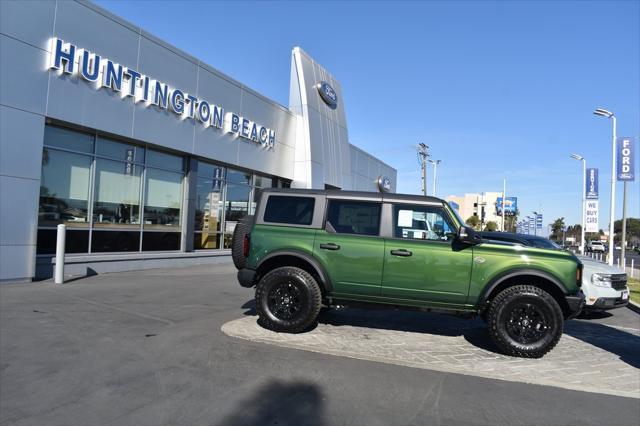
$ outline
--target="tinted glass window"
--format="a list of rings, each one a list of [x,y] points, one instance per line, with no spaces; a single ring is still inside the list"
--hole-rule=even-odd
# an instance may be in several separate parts
[[[248,185],[251,179],[251,174],[248,172],[241,171],[230,169],[228,169],[227,174],[227,181],[231,183],[245,184]]]
[[[99,137],[97,145],[97,154],[103,156],[125,161],[128,163],[144,163],[144,148],[133,145],[110,140]]]
[[[45,126],[44,144],[48,146],[64,148],[69,150],[78,151],[86,153],[93,153],[94,149],[94,136],[58,127],[50,126]]]
[[[310,197],[302,197],[280,196],[273,195],[268,198],[265,210],[264,219],[265,222],[280,223],[300,225],[310,225],[312,221],[315,199]]]
[[[395,237],[400,238],[439,241],[450,241],[456,236],[456,229],[442,207],[421,206],[409,205],[396,205],[394,208],[394,215]]]
[[[341,233],[364,235],[379,235],[381,203],[335,200],[329,201],[329,206],[327,220],[336,232]]]
[[[147,154],[147,165],[157,167],[164,169],[182,171],[183,169],[183,159],[182,157],[164,153],[151,150],[149,150]]]

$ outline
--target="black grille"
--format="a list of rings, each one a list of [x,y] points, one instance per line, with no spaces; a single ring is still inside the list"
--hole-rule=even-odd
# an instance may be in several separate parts
[[[622,290],[626,288],[627,282],[627,278],[626,274],[615,274],[611,276],[611,285],[613,289],[618,290]]]

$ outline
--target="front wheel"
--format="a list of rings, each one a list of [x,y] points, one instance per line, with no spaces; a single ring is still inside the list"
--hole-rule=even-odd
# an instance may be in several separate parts
[[[320,311],[322,304],[322,298],[320,289],[316,281],[308,272],[296,267],[280,267],[269,272],[261,279],[256,288],[256,304],[260,324],[272,331],[294,333],[303,331],[315,321]]]
[[[489,333],[493,341],[502,352],[508,355],[527,358],[539,358],[551,350],[558,342],[562,334],[564,319],[562,311],[555,299],[547,292],[535,286],[523,285],[517,285],[504,290],[495,297],[489,307],[487,314]]]

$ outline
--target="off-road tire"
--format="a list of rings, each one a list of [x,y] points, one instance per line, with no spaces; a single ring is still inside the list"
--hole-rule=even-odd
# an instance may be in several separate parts
[[[244,237],[250,232],[253,222],[254,216],[246,216],[238,221],[234,230],[232,238],[232,252],[231,252],[233,263],[237,269],[242,269],[246,267],[247,259],[244,255],[243,251]]]
[[[308,272],[296,267],[287,266],[275,269],[264,275],[257,285],[255,294],[256,306],[259,318],[259,324],[268,329],[279,332],[298,333],[305,330],[315,322],[322,306],[322,298],[321,291],[316,281]],[[282,312],[273,307],[278,299],[278,290],[283,288],[297,293],[299,308],[291,318],[283,318]]]
[[[508,288],[499,293],[491,302],[487,314],[487,323],[490,336],[500,351],[508,355],[526,358],[540,358],[556,346],[563,332],[564,319],[562,311],[556,300],[547,292],[537,287],[529,285],[518,285]],[[544,319],[546,330],[545,334],[536,341],[524,343],[518,340],[507,330],[511,326],[512,312],[524,304],[533,306]]]

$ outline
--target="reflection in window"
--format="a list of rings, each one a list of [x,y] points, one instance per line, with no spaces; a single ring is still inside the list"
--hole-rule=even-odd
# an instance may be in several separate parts
[[[197,249],[215,248],[219,247],[219,233],[221,230],[221,226],[223,204],[222,193],[223,181],[204,178],[198,178],[197,181],[195,219],[194,228],[196,232],[195,238],[199,240],[193,243]]]
[[[114,141],[98,137],[97,148],[97,153],[99,156],[103,156],[125,161],[128,163],[144,163],[144,156],[145,148],[129,144]]]
[[[225,215],[224,244],[225,248],[230,247],[233,232],[237,223],[237,221],[247,215],[249,210],[249,196],[251,191],[251,187],[243,185],[239,185],[228,183],[227,186],[227,193],[225,203]]]
[[[182,174],[161,170],[147,168],[146,173],[145,205],[144,208],[144,222],[145,228],[150,228],[155,225],[159,227],[178,227],[180,224],[180,213],[182,193]]]
[[[39,210],[39,226],[53,226],[60,223],[65,223],[78,226],[86,226],[88,219],[88,201],[91,158],[87,156],[54,150],[45,148],[43,152]]]
[[[453,239],[456,233],[455,228],[442,207],[433,207],[404,205],[402,206],[394,206],[395,237],[400,238],[439,241],[449,241]]]
[[[151,150],[150,149],[147,153],[146,165],[171,170],[182,171],[184,162],[182,157]]]
[[[51,126],[45,126],[44,141],[45,146],[57,147],[79,152],[93,154],[94,150],[94,136],[89,134],[82,133],[64,128]]]
[[[96,163],[93,218],[95,226],[106,226],[139,225],[140,201],[140,181],[142,166],[129,164],[110,160],[98,159]]]
[[[231,183],[244,184],[249,185],[251,180],[251,174],[248,172],[240,171],[231,169],[227,169],[227,182]]]
[[[372,202],[330,200],[327,216],[327,220],[337,233],[357,234],[374,236],[379,234],[381,204]]]

